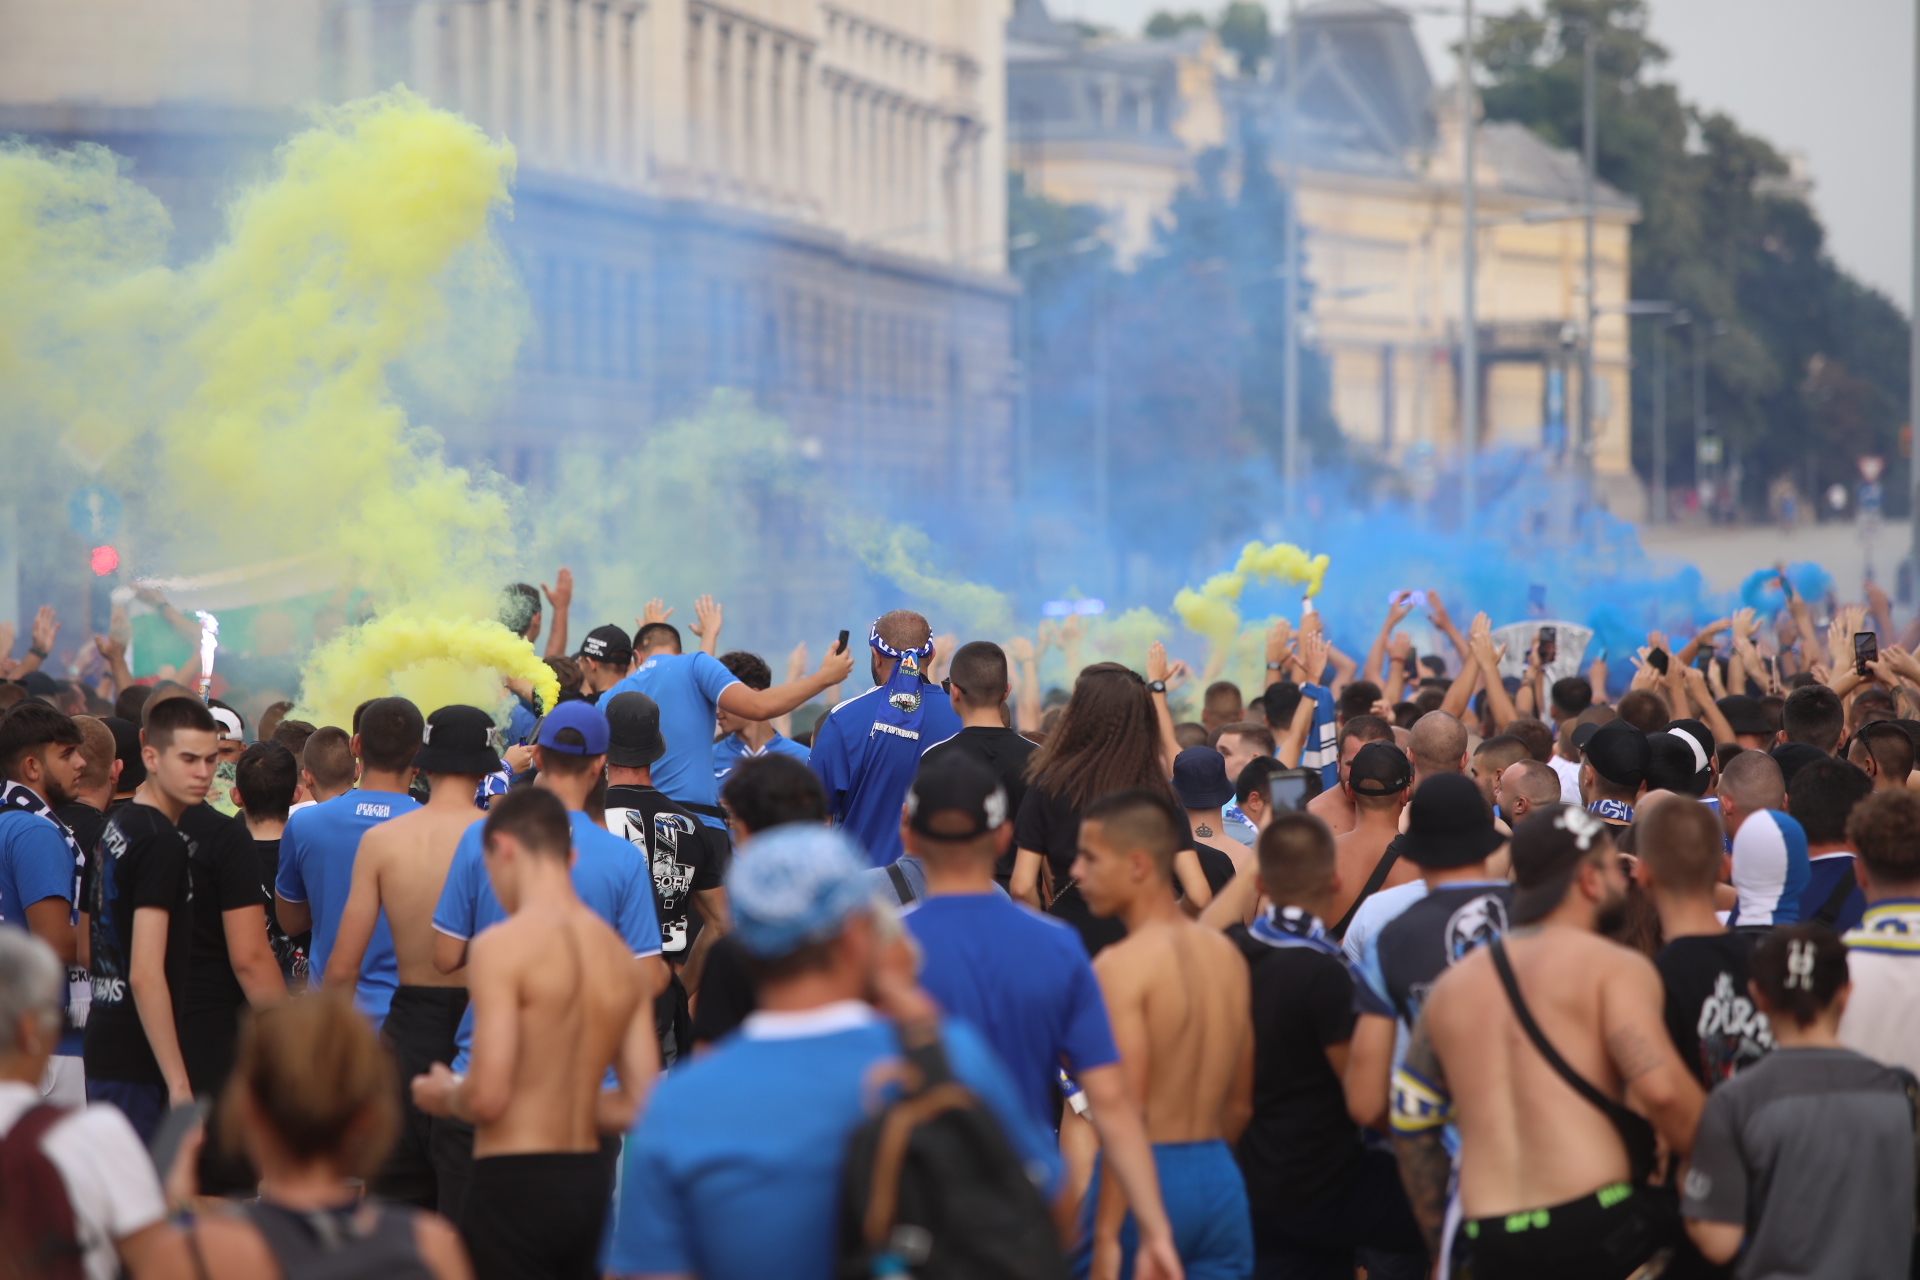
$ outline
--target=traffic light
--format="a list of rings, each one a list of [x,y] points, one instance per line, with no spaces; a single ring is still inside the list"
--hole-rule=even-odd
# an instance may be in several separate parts
[[[93,572],[97,577],[104,577],[115,572],[119,566],[119,556],[117,551],[112,545],[103,545],[94,548],[90,555],[90,565]]]

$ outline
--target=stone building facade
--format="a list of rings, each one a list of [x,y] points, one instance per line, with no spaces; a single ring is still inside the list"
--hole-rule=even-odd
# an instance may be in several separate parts
[[[1415,468],[1457,455],[1464,437],[1459,417],[1462,273],[1461,126],[1457,90],[1437,89],[1405,13],[1377,0],[1322,0],[1300,10],[1299,213],[1312,300],[1302,339],[1317,344],[1331,366],[1333,413],[1351,444]],[[1124,255],[1139,254],[1204,148],[1234,145],[1244,128],[1260,131],[1276,171],[1284,174],[1286,32],[1259,77],[1243,78],[1205,31],[1164,39],[1089,39],[1048,17],[1043,0],[1018,0],[1009,30],[1010,163],[1034,191],[1108,210],[1110,235]],[[1482,448],[1516,445],[1564,456],[1577,435],[1580,357],[1585,318],[1583,224],[1572,216],[1583,195],[1580,159],[1515,124],[1478,122],[1476,185]],[[1596,186],[1596,293],[1601,313],[1593,340],[1596,387],[1592,466],[1602,497],[1618,514],[1637,515],[1644,500],[1630,464],[1628,320],[1630,233],[1639,208],[1602,182]]]
[[[788,422],[827,471],[921,486],[958,500],[997,503],[1009,498],[1011,284],[1005,267],[1004,5],[998,0],[232,0],[61,0],[61,4],[0,3],[0,129],[58,144],[96,140],[133,159],[133,174],[169,204],[188,255],[215,237],[221,196],[300,120],[300,107],[403,84],[514,142],[520,161],[513,220],[502,229],[528,289],[535,321],[511,404],[448,435],[455,452],[487,457],[510,477],[536,482],[561,448],[624,449],[719,386],[744,388]]]

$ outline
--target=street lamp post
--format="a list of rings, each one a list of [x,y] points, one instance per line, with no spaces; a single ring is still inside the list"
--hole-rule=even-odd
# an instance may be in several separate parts
[[[1910,312],[1915,320],[1910,326],[1909,464],[1912,490],[1910,517],[1912,532],[1910,578],[1916,597],[1920,599],[1920,437],[1920,369],[1920,4],[1915,4],[1915,87],[1913,153],[1912,261],[1913,285]]]
[[[1593,26],[1589,22],[1583,41],[1583,116],[1582,135],[1583,157],[1582,188],[1586,326],[1582,354],[1581,421],[1579,466],[1582,474],[1590,479],[1593,467],[1595,400],[1594,378],[1595,374],[1594,350],[1598,312],[1596,293],[1594,180],[1597,161],[1597,130],[1595,88],[1595,47]]]

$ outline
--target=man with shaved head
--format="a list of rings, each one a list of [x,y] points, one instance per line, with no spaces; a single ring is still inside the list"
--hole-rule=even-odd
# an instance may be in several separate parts
[[[837,705],[817,726],[809,763],[822,782],[834,821],[863,846],[873,866],[888,866],[903,852],[899,833],[901,808],[924,751],[959,734],[963,725],[946,692],[925,677],[933,659],[932,629],[923,615],[896,609],[873,621],[868,638],[874,688]]]
[[[1511,824],[1517,824],[1535,809],[1559,802],[1561,791],[1560,777],[1551,767],[1536,760],[1526,759],[1509,765],[1499,776],[1495,784],[1494,802],[1500,814]]]
[[[1764,810],[1785,810],[1786,788],[1780,765],[1772,758],[1761,751],[1749,750],[1736,755],[1724,768],[1718,793],[1723,827],[1729,841],[1735,836],[1747,817]]]
[[[1415,789],[1430,776],[1446,773],[1465,773],[1467,769],[1468,730],[1461,721],[1446,711],[1434,711],[1423,716],[1412,728],[1409,752],[1413,764]]]

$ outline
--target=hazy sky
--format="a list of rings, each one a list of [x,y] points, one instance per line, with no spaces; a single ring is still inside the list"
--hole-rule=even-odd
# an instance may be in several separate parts
[[[1815,182],[1814,201],[1829,232],[1832,251],[1841,264],[1906,307],[1910,305],[1914,87],[1914,0],[1650,0],[1653,33],[1673,55],[1662,74],[1678,82],[1686,99],[1727,113],[1780,148],[1804,154]],[[1048,0],[1055,16],[1078,16],[1136,32],[1155,9],[1219,8],[1215,0]],[[1451,46],[1459,37],[1458,18],[1420,17],[1416,21],[1437,81],[1453,80]],[[1508,0],[1482,0],[1481,9],[1499,13],[1516,7]],[[1268,0],[1269,12],[1284,13],[1284,0]]]

